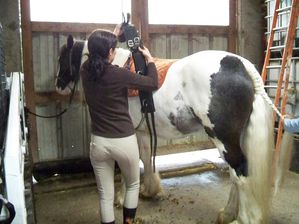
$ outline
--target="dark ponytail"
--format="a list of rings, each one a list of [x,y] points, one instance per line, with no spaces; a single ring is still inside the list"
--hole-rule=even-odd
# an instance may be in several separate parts
[[[105,64],[107,64],[103,58],[98,54],[93,55],[89,54],[89,72],[90,76],[89,78],[95,81],[99,79],[104,70],[105,66]]]
[[[88,39],[88,47],[89,53],[88,57],[89,59],[88,67],[90,76],[90,80],[91,79],[95,81],[101,80],[100,79],[106,67],[109,63],[108,60],[110,48],[115,49],[117,44],[117,39],[115,35],[111,32],[106,30],[94,30]]]

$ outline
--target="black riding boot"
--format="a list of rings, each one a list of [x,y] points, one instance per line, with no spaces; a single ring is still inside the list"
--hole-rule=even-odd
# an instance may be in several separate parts
[[[126,222],[127,217],[128,218],[134,220],[136,213],[137,208],[133,208],[133,210],[131,207],[131,209],[123,207],[123,224],[128,224],[128,222]]]

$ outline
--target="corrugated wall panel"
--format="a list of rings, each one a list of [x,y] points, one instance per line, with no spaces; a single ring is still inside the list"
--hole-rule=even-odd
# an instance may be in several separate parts
[[[191,43],[191,47],[189,47],[190,51],[190,53],[195,53],[204,50],[208,50],[209,48],[209,36],[207,35],[192,35],[190,39]]]
[[[151,53],[154,57],[161,58],[167,58],[167,52],[166,39],[166,35],[159,35],[153,34],[155,35],[151,35],[150,40],[150,45]]]
[[[58,127],[56,118],[49,118],[49,119],[37,117],[37,124],[38,146],[38,152],[40,161],[49,160],[55,160],[60,158],[59,156],[61,149],[61,148],[58,141],[59,140],[59,136],[61,132]],[[57,107],[56,103],[52,103],[48,105],[37,106],[36,109],[36,113],[41,115],[48,116],[55,114],[61,109]]]
[[[61,116],[61,120],[62,138],[62,147],[63,151],[62,154],[63,158],[71,158],[84,156],[84,153],[86,145],[84,141],[85,140],[87,129],[86,131],[85,114],[85,107],[83,107],[82,103],[78,102],[79,103],[72,103],[71,107],[69,107],[67,112]],[[63,106],[66,107],[66,105]]]
[[[213,50],[222,50],[226,51],[228,48],[227,42],[227,38],[223,37],[213,37],[211,38],[210,49]]]
[[[50,91],[54,90],[54,87],[56,71],[57,51],[57,47],[54,36],[50,33],[33,34],[33,58],[34,70],[35,90],[38,92],[46,91]]]
[[[175,34],[170,36],[170,58],[182,58],[187,56],[188,54],[188,34],[184,35],[179,35]]]

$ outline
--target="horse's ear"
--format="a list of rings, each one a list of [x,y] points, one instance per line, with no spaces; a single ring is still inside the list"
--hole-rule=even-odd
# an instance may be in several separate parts
[[[128,24],[130,21],[131,16],[130,13],[127,13],[127,19],[126,23]]]
[[[72,48],[74,43],[74,39],[72,35],[69,35],[67,39],[67,48],[70,49]]]

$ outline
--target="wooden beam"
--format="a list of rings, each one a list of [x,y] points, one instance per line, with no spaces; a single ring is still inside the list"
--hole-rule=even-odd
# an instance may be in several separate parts
[[[151,34],[154,33],[169,34],[176,33],[180,34],[184,33],[199,34],[206,34],[221,35],[225,36],[228,35],[229,31],[229,26],[215,26],[185,25],[155,25],[151,24],[148,28],[148,32]]]
[[[32,33],[30,19],[30,0],[22,0],[21,3],[21,19],[23,54],[24,81],[25,85],[25,89],[26,105],[30,111],[35,112],[35,105],[34,82],[33,70],[32,47]],[[28,141],[29,145],[29,152],[33,163],[38,162],[39,158],[38,153],[37,128],[36,127],[36,117],[29,114],[28,117],[28,121],[29,137]]]
[[[113,31],[115,27],[115,24],[108,24],[88,23],[77,23],[57,22],[31,22],[31,27],[32,31],[37,32],[48,32],[69,33],[89,33],[96,29],[105,29]]]
[[[39,92],[35,94],[35,98],[36,104],[46,104],[57,101],[62,102],[68,102],[70,98],[70,96],[64,96],[59,94],[54,91],[50,92]],[[73,98],[73,102],[79,102],[83,101],[82,98],[82,94],[80,91],[76,91],[74,94]]]
[[[143,39],[146,37],[145,32],[145,27],[147,27],[147,34],[161,34],[182,33],[203,34],[207,34],[224,35],[228,35],[230,28],[229,26],[214,26],[192,25],[163,25],[151,24],[147,26],[139,24],[142,23],[138,21],[138,18],[134,18],[134,19],[138,25],[136,25],[137,29],[141,29]],[[104,29],[113,30],[115,26],[114,24],[102,24],[80,23],[44,22],[31,22],[31,30],[34,32],[46,32],[69,33],[88,33],[98,28]]]

